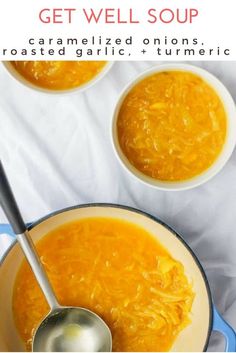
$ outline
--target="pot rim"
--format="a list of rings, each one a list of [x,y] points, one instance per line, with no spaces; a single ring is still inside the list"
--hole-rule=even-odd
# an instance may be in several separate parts
[[[191,248],[186,242],[181,235],[170,226],[160,219],[158,217],[154,216],[147,212],[141,210],[134,207],[113,203],[87,203],[83,204],[80,204],[64,208],[50,213],[45,216],[41,217],[36,221],[31,223],[27,228],[29,231],[45,221],[50,218],[65,212],[68,212],[73,210],[82,208],[103,207],[118,208],[139,214],[144,216],[158,223],[170,231],[172,235],[176,237],[185,247],[189,252],[198,268],[204,281],[206,288],[208,298],[209,310],[209,323],[207,336],[206,341],[203,348],[203,352],[206,352],[209,344],[210,336],[212,331],[213,325],[213,305],[211,292],[209,283],[205,272],[198,258],[194,252]],[[16,238],[0,260],[0,268],[13,247],[17,244]]]

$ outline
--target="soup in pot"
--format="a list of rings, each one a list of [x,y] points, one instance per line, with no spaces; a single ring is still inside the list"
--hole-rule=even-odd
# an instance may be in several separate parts
[[[186,275],[182,264],[174,259],[155,237],[139,226],[122,220],[109,218],[86,218],[66,224],[49,233],[37,243],[37,249],[61,305],[70,306],[80,306],[91,310],[101,316],[111,329],[113,340],[113,351],[169,351],[178,334],[191,322],[191,309],[194,298],[192,286]],[[13,309],[16,326],[29,351],[31,348],[31,342],[34,331],[49,309],[44,297],[26,261],[24,261],[21,266],[16,278],[13,297]]]

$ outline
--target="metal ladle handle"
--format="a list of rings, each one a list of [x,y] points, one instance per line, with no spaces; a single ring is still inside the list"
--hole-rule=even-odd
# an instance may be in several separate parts
[[[9,183],[2,164],[0,159],[0,204],[9,222],[13,229],[17,239],[21,247],[24,254],[27,259],[48,303],[51,309],[52,310],[61,306],[58,303],[53,290],[43,266],[38,255],[32,240],[29,234],[18,207]]]

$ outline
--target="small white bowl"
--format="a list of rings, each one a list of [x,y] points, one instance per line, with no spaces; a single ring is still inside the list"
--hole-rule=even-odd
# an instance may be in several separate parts
[[[142,73],[134,80],[125,87],[120,96],[113,115],[112,124],[112,142],[115,152],[122,166],[134,176],[146,184],[161,190],[172,191],[177,191],[191,189],[200,185],[208,181],[221,170],[229,159],[235,147],[236,141],[236,109],[234,101],[228,90],[226,88],[214,75],[203,69],[195,66],[184,64],[165,64],[156,66]],[[224,105],[228,121],[226,140],[222,151],[212,166],[202,173],[193,178],[187,180],[174,182],[162,181],[149,177],[141,172],[132,165],[124,154],[120,147],[117,132],[117,120],[120,109],[123,102],[128,93],[136,84],[152,74],[167,71],[173,71],[175,70],[189,72],[196,74],[206,81],[209,85],[215,89],[222,101]]]
[[[36,91],[43,93],[58,95],[63,95],[78,92],[82,92],[93,86],[105,76],[111,68],[113,66],[114,62],[107,62],[107,63],[101,71],[92,79],[85,83],[80,86],[69,89],[60,90],[56,90],[40,87],[32,83],[22,76],[14,67],[9,61],[3,61],[2,63],[5,68],[10,75],[12,77],[25,86]]]

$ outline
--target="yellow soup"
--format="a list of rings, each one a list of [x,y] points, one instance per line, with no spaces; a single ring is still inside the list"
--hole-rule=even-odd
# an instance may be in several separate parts
[[[59,301],[62,305],[73,306],[80,306],[90,309],[102,317],[109,326],[112,332],[114,351],[165,351],[169,350],[178,334],[190,321],[189,317],[194,296],[191,285],[185,275],[183,265],[172,258],[170,254],[148,233],[143,229],[131,223],[116,219],[104,218],[87,218],[66,224],[49,233],[36,245]],[[16,279],[13,297],[13,309],[16,326],[28,349],[30,349],[32,334],[40,321],[48,311],[48,307],[28,265],[25,261],[20,269]]]
[[[182,181],[195,177],[210,167],[216,160],[222,150],[226,138],[227,128],[227,118],[223,103],[213,88],[199,76],[186,71],[168,71],[151,75],[135,85],[127,95],[123,102],[119,112],[117,124],[119,144],[124,154],[132,165],[141,172],[155,179],[166,181]]]
[[[13,61],[12,64],[18,72],[26,79],[33,84],[40,87],[48,89],[57,90],[63,90],[75,88],[80,86],[88,82],[98,75],[107,63],[108,62],[102,61]]]

